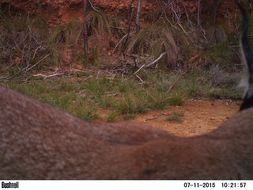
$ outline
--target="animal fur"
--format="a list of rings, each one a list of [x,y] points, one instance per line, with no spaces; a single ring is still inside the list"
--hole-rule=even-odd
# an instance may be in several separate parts
[[[242,111],[226,122],[218,129],[206,135],[188,138],[182,138],[171,135],[164,131],[144,126],[130,126],[125,123],[112,125],[104,124],[93,124],[85,122],[50,106],[31,99],[11,90],[0,88],[0,179],[253,179],[253,134],[252,119],[253,109]]]

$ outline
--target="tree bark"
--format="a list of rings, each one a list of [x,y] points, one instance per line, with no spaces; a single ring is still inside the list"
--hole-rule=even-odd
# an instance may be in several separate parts
[[[136,23],[136,32],[139,32],[141,28],[140,23],[141,12],[142,6],[142,0],[138,0],[137,8]]]
[[[83,0],[83,9],[84,13],[83,26],[83,47],[84,57],[88,57],[88,34],[87,19],[87,0]]]
[[[197,19],[197,23],[198,27],[201,27],[201,17],[200,19],[201,15],[201,10],[202,12],[201,8],[202,10],[201,4],[201,0],[198,0],[198,10]]]

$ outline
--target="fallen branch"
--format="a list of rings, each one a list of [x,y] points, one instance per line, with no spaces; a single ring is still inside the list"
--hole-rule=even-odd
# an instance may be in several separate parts
[[[39,73],[40,74],[36,74],[32,76],[35,77],[41,77],[45,79],[52,78],[52,77],[61,76],[65,74],[63,73],[56,73],[49,75],[47,75]]]
[[[36,63],[30,67],[26,69],[25,68],[25,72],[27,72],[34,68],[35,67],[43,61],[48,57],[51,55],[49,54],[48,54],[45,56],[40,60]]]
[[[146,66],[144,63],[134,74],[137,75],[137,74],[140,70]]]
[[[159,57],[152,62],[145,66],[146,68],[150,67],[156,63],[162,58],[163,58],[164,55],[166,55],[166,52],[163,52]]]
[[[140,81],[142,85],[144,82],[144,81],[141,77],[136,74],[135,75]]]
[[[152,66],[158,62],[161,58],[163,58],[164,55],[166,55],[166,52],[162,52],[164,53],[160,54],[160,56],[156,59],[150,63],[148,64],[144,64],[134,73],[135,75],[144,68],[148,68]]]

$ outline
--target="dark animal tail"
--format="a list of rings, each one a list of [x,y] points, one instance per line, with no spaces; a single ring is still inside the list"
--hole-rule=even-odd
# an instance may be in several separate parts
[[[252,50],[250,46],[248,35],[249,29],[249,14],[245,8],[239,3],[240,1],[241,0],[236,0],[236,3],[240,10],[242,18],[242,23],[241,30],[242,28],[241,40],[241,44],[242,52],[248,68],[248,76],[249,74],[248,83],[248,88],[244,97],[243,102],[240,108],[240,111],[243,110],[253,107],[253,54]]]

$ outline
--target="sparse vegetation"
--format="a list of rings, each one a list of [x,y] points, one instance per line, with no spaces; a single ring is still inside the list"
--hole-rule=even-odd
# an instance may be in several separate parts
[[[168,116],[166,120],[170,122],[182,123],[181,122],[183,121],[184,113],[182,112],[174,112],[169,115],[171,116]]]
[[[88,80],[83,80],[85,77],[76,77],[40,80],[33,80],[26,82],[13,81],[1,84],[52,105],[63,109],[81,118],[89,121],[99,119],[99,115],[98,110],[108,110],[107,120],[111,122],[121,119],[129,119],[133,118],[138,114],[144,113],[149,111],[165,109],[169,106],[182,106],[185,100],[186,99],[196,97],[196,94],[201,94],[201,97],[235,98],[239,98],[240,94],[236,88],[236,79],[233,84],[229,80],[229,84],[225,83],[226,88],[214,85],[207,79],[203,80],[202,75],[198,74],[188,73],[182,76],[170,90],[170,80],[174,79],[175,74],[161,71],[158,72],[150,72],[144,84],[139,84],[137,79],[131,77],[110,79],[106,76],[102,76],[98,78],[95,76],[90,76]],[[195,93],[192,93],[192,88],[190,84],[195,84],[197,89]]]
[[[85,56],[83,50],[84,30],[82,20],[73,19],[66,24],[50,28],[45,20],[36,16],[32,16],[25,13],[19,14],[0,11],[0,82],[0,86],[6,86],[65,110],[79,117],[88,121],[99,119],[99,111],[104,110],[108,111],[107,119],[110,123],[119,119],[130,119],[139,114],[154,110],[161,110],[171,106],[182,106],[187,98],[228,98],[237,99],[241,97],[241,93],[237,87],[239,77],[233,73],[242,70],[238,65],[239,59],[237,52],[237,37],[234,32],[228,31],[224,25],[218,25],[217,32],[218,38],[214,40],[213,30],[214,26],[205,26],[200,30],[192,16],[184,20],[184,17],[177,17],[180,12],[172,12],[171,18],[164,12],[145,15],[140,32],[132,31],[134,27],[130,25],[128,30],[128,22],[124,16],[111,16],[93,9],[89,14],[87,35],[89,39],[89,57]],[[62,77],[47,78],[47,72],[55,74],[59,71]],[[147,68],[141,66],[151,63],[158,58],[157,63]],[[77,71],[72,71],[77,64]],[[184,9],[181,16],[186,13]],[[40,78],[34,74],[40,74]]]

